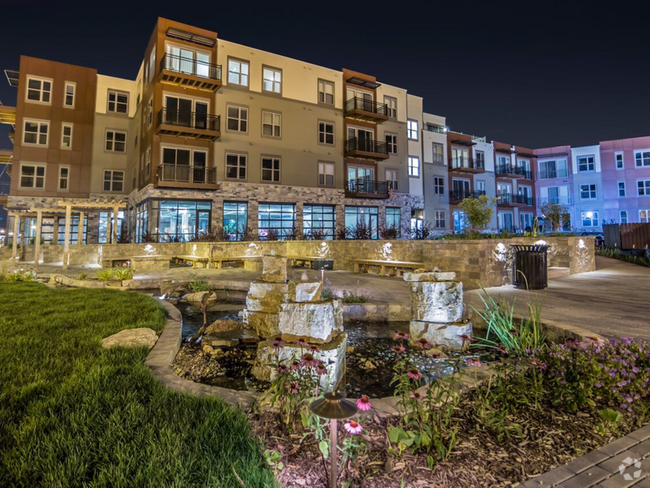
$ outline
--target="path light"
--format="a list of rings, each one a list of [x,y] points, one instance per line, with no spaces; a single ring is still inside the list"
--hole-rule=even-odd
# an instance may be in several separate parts
[[[327,392],[320,398],[312,402],[309,406],[310,410],[316,415],[330,420],[330,488],[336,488],[338,475],[337,470],[337,420],[352,417],[357,411],[357,406],[352,402],[346,399],[342,393],[338,392]]]

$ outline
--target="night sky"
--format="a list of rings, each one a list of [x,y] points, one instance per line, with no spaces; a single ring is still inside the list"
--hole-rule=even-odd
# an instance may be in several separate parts
[[[650,104],[650,35],[648,25],[650,2],[605,2],[533,2],[523,0],[515,3],[481,2],[394,2],[383,7],[382,2],[304,2],[297,4],[267,1],[263,7],[251,2],[175,2],[176,7],[148,6],[138,1],[124,4],[113,2],[105,6],[88,2],[81,9],[66,8],[59,2],[14,2],[0,10],[2,18],[0,68],[18,68],[20,53],[95,68],[103,74],[134,79],[157,15],[213,30],[224,39],[336,69],[349,68],[377,76],[379,81],[408,89],[410,93],[425,97],[425,111],[446,116],[450,129],[534,148],[559,144],[584,145],[606,140],[650,134],[648,111]],[[0,98],[5,104],[15,104],[15,90],[1,79]],[[0,128],[0,147],[10,147],[5,128]]]

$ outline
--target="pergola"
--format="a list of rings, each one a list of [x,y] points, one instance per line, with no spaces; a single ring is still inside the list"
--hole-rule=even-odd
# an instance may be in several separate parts
[[[97,201],[59,201],[56,208],[37,208],[33,207],[26,211],[10,211],[8,215],[14,217],[13,242],[12,256],[15,262],[17,254],[17,244],[21,218],[31,218],[36,217],[36,228],[34,258],[35,264],[39,264],[40,249],[41,241],[41,229],[43,216],[50,217],[57,217],[64,213],[65,219],[63,269],[67,269],[69,264],[71,222],[71,218],[73,211],[79,215],[79,221],[78,244],[83,243],[83,224],[86,212],[96,209],[107,209],[112,210],[113,216],[111,230],[111,244],[117,244],[117,226],[118,214],[120,210],[126,208],[126,202],[113,200],[107,201],[95,200]]]

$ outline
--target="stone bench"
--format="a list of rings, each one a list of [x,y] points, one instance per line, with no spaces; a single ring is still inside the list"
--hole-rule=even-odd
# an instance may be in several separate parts
[[[333,269],[333,265],[331,261],[322,257],[316,256],[304,256],[294,255],[292,256],[286,256],[292,266],[298,266],[300,265],[305,266],[310,269]]]
[[[354,266],[354,273],[358,275],[363,267],[365,273],[370,266],[380,267],[380,276],[388,276],[386,272],[387,268],[390,272],[390,276],[396,276],[398,271],[404,272],[406,270],[414,271],[415,270],[424,268],[424,263],[418,262],[398,261],[382,260],[360,259],[353,260]]]
[[[205,257],[196,256],[190,255],[179,255],[177,256],[173,256],[171,259],[174,264],[184,264],[191,263],[193,268],[197,268],[197,264],[201,264],[205,268],[207,268],[209,263],[209,258]]]
[[[101,262],[101,266],[105,268],[105,267],[109,267],[111,268],[115,266],[115,263],[129,263],[130,266],[131,261],[132,257],[102,257]]]
[[[131,266],[133,270],[138,272],[169,269],[170,265],[170,256],[150,255],[145,256],[133,256],[131,259]]]

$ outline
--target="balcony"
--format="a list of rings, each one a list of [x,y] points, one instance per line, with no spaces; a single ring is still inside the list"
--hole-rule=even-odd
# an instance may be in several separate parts
[[[387,147],[385,143],[363,138],[354,138],[345,141],[345,148],[344,152],[346,157],[352,157],[366,159],[384,160],[389,158]]]
[[[519,178],[528,180],[532,179],[532,172],[523,167],[519,166],[513,167],[509,165],[497,165],[495,173],[497,177],[517,179]]]
[[[501,193],[497,195],[497,205],[504,206],[533,206],[533,199],[531,196],[506,193]]]
[[[569,196],[555,196],[553,197],[542,197],[537,199],[538,205],[542,206],[548,203],[562,205],[573,205],[573,198]]]
[[[6,150],[0,149],[0,164],[11,164],[12,159],[13,157],[13,151],[11,150]]]
[[[345,191],[346,197],[356,198],[373,198],[384,199],[389,197],[389,187],[392,182],[384,181],[378,181],[370,180],[363,178],[365,179],[350,180],[346,182]]]
[[[218,185],[216,181],[216,169],[195,166],[191,165],[171,164],[161,164],[158,168],[158,187],[190,188],[207,189],[218,189]]]
[[[222,69],[220,65],[212,64],[197,60],[167,53],[161,59],[160,70],[160,80],[163,82],[186,87],[215,92],[218,91],[222,84]]]
[[[457,157],[451,159],[449,167],[450,171],[458,172],[473,173],[485,173],[485,164],[483,160],[474,160],[469,158],[463,157]]]
[[[478,198],[483,195],[486,195],[486,192],[483,190],[476,191],[462,190],[455,190],[450,193],[450,203],[458,203],[467,198]]]
[[[356,120],[373,123],[380,123],[389,120],[388,107],[383,103],[379,103],[372,100],[360,97],[354,97],[346,101],[345,110],[345,117]]]
[[[567,168],[561,168],[559,169],[554,169],[540,170],[538,173],[538,178],[541,179],[567,178],[569,176]]]
[[[171,135],[179,137],[208,140],[214,141],[220,138],[220,116],[184,111],[171,111],[164,108],[158,112],[156,131],[158,134]]]
[[[5,106],[0,103],[0,124],[16,125],[16,107]]]

